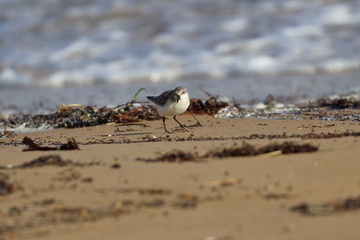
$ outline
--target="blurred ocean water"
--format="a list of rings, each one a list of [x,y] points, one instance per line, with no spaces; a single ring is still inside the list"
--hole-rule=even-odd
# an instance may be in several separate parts
[[[242,100],[261,98],[270,93],[286,97],[313,96],[360,87],[360,0],[269,0],[265,1],[243,0],[101,0],[0,0],[0,106],[14,106],[26,108],[37,103],[52,106],[60,101],[105,105],[130,98],[139,87],[146,86],[152,95],[181,84],[193,89],[193,96],[202,97],[196,87],[201,86],[214,93]]]

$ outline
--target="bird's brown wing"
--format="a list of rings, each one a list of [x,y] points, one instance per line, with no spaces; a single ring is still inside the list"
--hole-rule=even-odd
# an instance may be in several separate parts
[[[160,95],[158,96],[147,96],[148,99],[156,104],[160,106],[164,106],[166,103],[171,94],[173,94],[174,90],[169,90],[164,92]]]

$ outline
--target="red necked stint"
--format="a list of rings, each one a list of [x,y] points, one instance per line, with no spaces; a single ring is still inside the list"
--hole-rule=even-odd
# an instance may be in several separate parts
[[[166,127],[165,120],[165,116],[173,116],[173,118],[180,126],[180,127],[186,131],[188,131],[183,124],[182,124],[176,119],[176,115],[184,113],[188,108],[190,104],[190,100],[189,95],[185,87],[180,86],[172,90],[168,90],[164,92],[158,96],[147,96],[148,99],[156,104],[158,113],[162,116],[163,123],[165,132],[170,133]],[[201,125],[199,121],[194,117],[198,121],[197,125]]]

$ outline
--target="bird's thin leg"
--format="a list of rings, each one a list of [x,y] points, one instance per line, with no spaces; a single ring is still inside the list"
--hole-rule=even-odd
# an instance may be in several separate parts
[[[173,117],[173,118],[180,126],[180,127],[186,131],[188,131],[183,124],[180,123],[176,118],[176,116]]]
[[[165,120],[165,115],[162,120],[163,120],[163,124],[164,126],[165,132],[170,133],[167,129],[166,127]]]
[[[194,114],[190,112],[191,114],[197,122],[195,125],[192,126],[201,126],[202,128],[202,125],[199,121],[195,116]]]

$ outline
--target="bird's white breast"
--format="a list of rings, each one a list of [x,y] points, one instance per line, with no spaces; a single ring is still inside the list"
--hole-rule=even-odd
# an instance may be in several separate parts
[[[178,102],[173,102],[167,101],[165,105],[163,106],[157,106],[158,113],[162,116],[173,116],[181,114],[185,112],[189,106],[190,105],[190,101],[188,93],[182,94]]]

